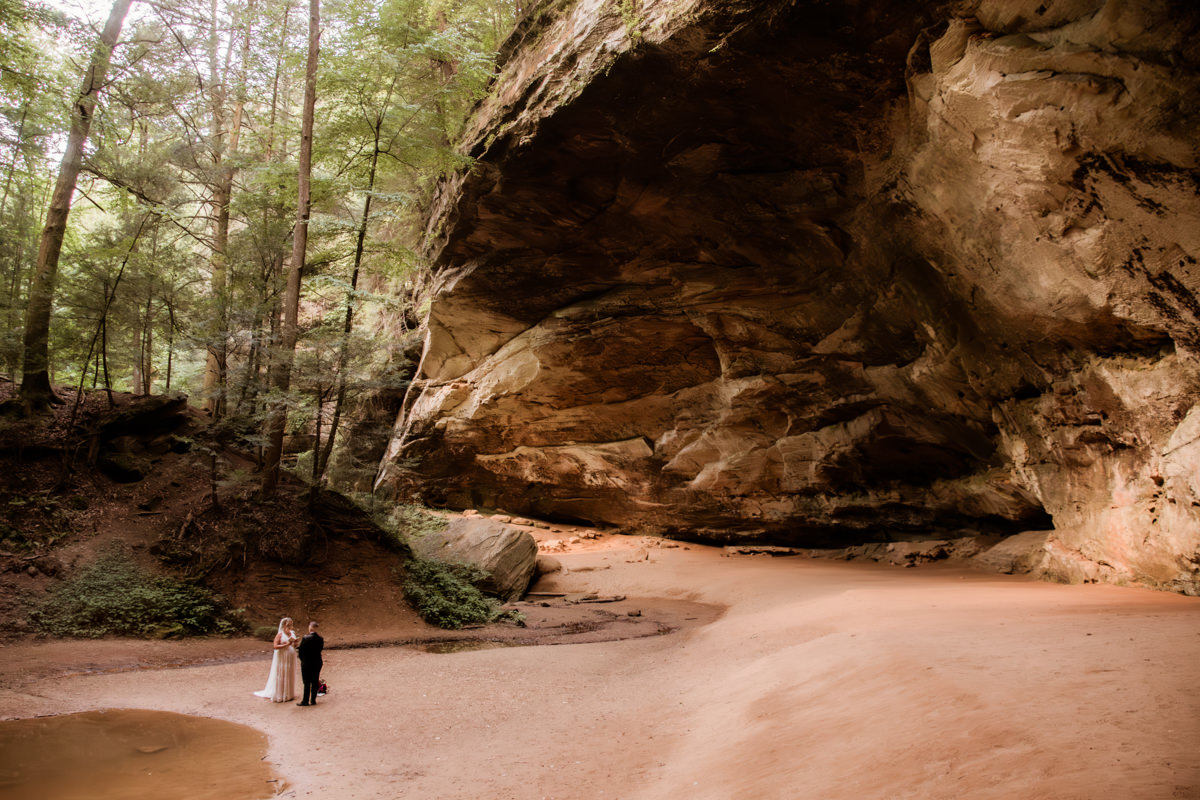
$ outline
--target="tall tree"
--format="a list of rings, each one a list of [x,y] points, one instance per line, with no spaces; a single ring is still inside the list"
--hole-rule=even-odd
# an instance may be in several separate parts
[[[213,227],[211,266],[212,270],[212,290],[216,308],[210,340],[204,387],[206,405],[214,419],[224,415],[226,408],[228,361],[229,293],[228,255],[231,203],[235,173],[233,161],[237,156],[246,101],[246,83],[245,72],[250,56],[251,26],[254,15],[254,0],[248,1],[241,15],[243,23],[233,29],[242,36],[241,56],[235,70],[231,68],[230,59],[236,35],[230,34],[222,68],[218,56],[219,33],[218,26],[218,0],[211,0],[211,25],[209,39],[209,98],[211,121],[211,157],[213,164],[211,195]],[[232,110],[228,109],[230,72],[236,72]]]
[[[301,281],[307,247],[311,195],[312,135],[315,111],[317,74],[319,53],[319,0],[309,0],[309,32],[298,171],[298,202],[295,227],[293,231],[293,249],[283,306],[283,319],[278,353],[271,366],[272,388],[275,394],[266,424],[267,443],[261,487],[264,497],[271,497],[277,488],[287,417],[286,396],[290,386],[291,371],[298,337],[298,321]]]
[[[23,371],[20,399],[30,411],[62,402],[54,393],[49,380],[49,340],[51,309],[60,255],[71,205],[83,161],[83,151],[96,105],[98,92],[103,88],[115,45],[133,0],[115,0],[84,75],[79,93],[72,107],[70,132],[41,238],[26,316]]]

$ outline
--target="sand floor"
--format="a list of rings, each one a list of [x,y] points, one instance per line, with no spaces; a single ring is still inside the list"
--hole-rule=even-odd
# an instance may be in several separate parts
[[[0,693],[0,720],[119,707],[170,711],[243,723],[268,735],[267,759],[281,781],[264,786],[263,797],[354,798],[633,800],[1021,798],[1027,800],[1200,798],[1200,599],[1111,586],[1060,586],[936,565],[916,569],[762,556],[727,556],[712,547],[649,549],[648,560],[629,560],[631,544],[614,541],[600,547],[555,555],[570,570],[542,580],[536,590],[624,594],[623,611],[672,607],[685,628],[672,634],[625,640],[435,652],[408,645],[337,650],[340,636],[361,641],[366,634],[350,619],[323,619],[331,693],[314,708],[269,703],[250,694],[265,681],[269,647],[261,642],[105,643],[76,642],[7,646],[0,656],[27,676]],[[206,654],[216,660],[188,665]]]

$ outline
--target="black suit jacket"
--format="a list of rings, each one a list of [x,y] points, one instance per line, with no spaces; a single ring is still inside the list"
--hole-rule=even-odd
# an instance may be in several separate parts
[[[303,666],[310,667],[322,665],[323,638],[315,632],[306,634],[301,640],[297,648],[297,654]]]

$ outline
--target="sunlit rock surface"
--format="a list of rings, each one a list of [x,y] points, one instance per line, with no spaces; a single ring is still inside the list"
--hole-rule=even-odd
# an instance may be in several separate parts
[[[622,17],[619,4],[583,0],[535,8],[513,38],[496,95],[482,105],[468,139],[477,166],[444,186],[430,225],[440,272],[418,380],[410,390],[376,485],[393,497],[619,525],[684,537],[833,547],[875,541],[1048,530],[1035,569],[1065,579],[1131,580],[1192,593],[1200,590],[1200,411],[1196,411],[1199,300],[1200,10],[1181,2],[728,2],[646,0]]]

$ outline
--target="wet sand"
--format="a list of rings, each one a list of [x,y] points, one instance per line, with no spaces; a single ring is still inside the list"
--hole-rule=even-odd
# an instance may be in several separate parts
[[[253,727],[269,736],[267,763],[286,780],[283,796],[318,798],[607,798],[647,800],[757,798],[1052,798],[1056,800],[1200,798],[1200,600],[1133,588],[1053,585],[935,565],[914,569],[757,556],[729,557],[711,548],[650,549],[648,561],[629,555],[638,542],[614,541],[555,556],[572,571],[539,582],[538,591],[626,595],[624,614],[667,600],[690,626],[673,634],[617,641],[433,652],[412,646],[330,650],[324,674],[332,690],[314,709],[271,703],[251,695],[264,681],[270,654],[264,643],[231,643],[229,659],[187,667],[85,672],[49,668],[17,689],[0,692],[0,719],[121,707],[153,709],[224,719]],[[177,663],[211,643],[137,643],[143,654],[161,645]],[[332,647],[343,633],[363,636],[353,621],[327,617],[322,631]],[[0,656],[37,664],[37,647],[0,650]],[[70,662],[73,650],[61,643],[53,652],[58,667]],[[678,609],[725,608],[703,620]]]

